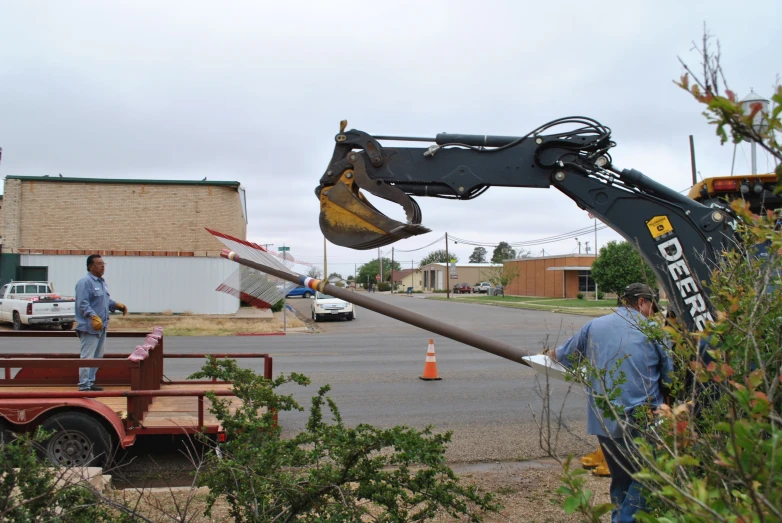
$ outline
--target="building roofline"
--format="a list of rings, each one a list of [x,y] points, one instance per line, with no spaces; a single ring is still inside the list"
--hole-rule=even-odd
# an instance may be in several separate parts
[[[569,258],[596,258],[596,254],[564,254],[562,255],[555,255],[535,257],[520,258],[505,260],[502,260],[510,262],[513,261],[538,260],[548,259]]]
[[[185,185],[208,186],[240,187],[240,182],[236,181],[174,180],[132,179],[89,178],[49,176],[33,176],[7,175],[5,179],[25,181],[50,182],[63,183],[93,183],[116,184],[147,185]]]

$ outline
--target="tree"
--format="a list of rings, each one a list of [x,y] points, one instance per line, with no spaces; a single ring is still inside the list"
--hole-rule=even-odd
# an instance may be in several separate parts
[[[450,260],[446,253],[446,249],[439,249],[431,252],[421,259],[419,263],[419,268],[429,264],[434,263],[446,263],[448,260],[450,263],[454,263],[458,262],[458,257],[453,254],[450,254]]]
[[[636,282],[647,283],[654,288],[655,278],[653,272],[630,243],[611,241],[602,247],[598,256],[592,264],[591,277],[598,283],[598,288],[605,292],[612,292],[620,295],[626,286]]]
[[[323,273],[321,269],[320,268],[316,266],[312,266],[309,270],[307,274],[307,276],[311,278],[318,279],[322,278]]]
[[[336,278],[341,279],[343,279],[340,273],[332,272],[333,273],[329,274],[328,279]]]
[[[532,257],[532,253],[533,254],[531,250],[526,250],[522,248],[520,248],[520,249],[517,253],[516,259],[524,259]]]
[[[476,247],[472,253],[469,258],[469,263],[486,263],[486,259],[487,253],[486,249],[483,247]]]
[[[353,281],[355,279],[354,275],[350,275],[345,279],[348,281]]]
[[[329,386],[323,386],[312,399],[308,421],[301,431],[286,439],[276,419],[278,413],[304,410],[291,395],[277,394],[276,389],[293,385],[309,385],[310,379],[296,373],[269,380],[237,365],[234,360],[220,360],[210,357],[204,368],[190,378],[230,380],[240,404],[218,397],[212,392],[206,393],[212,404],[211,410],[225,429],[227,438],[220,446],[222,458],[212,452],[198,486],[208,487],[206,516],[211,517],[214,505],[219,499],[228,505],[231,520],[246,522],[341,521],[421,521],[433,519],[437,515],[447,515],[459,520],[480,521],[482,512],[499,510],[491,494],[480,494],[474,486],[463,484],[445,463],[445,452],[451,433],[435,434],[428,428],[421,431],[401,426],[380,429],[364,424],[351,427],[345,425],[335,402],[328,396]]]
[[[376,283],[376,275],[380,274],[378,259],[374,259],[359,267],[357,281],[362,284],[372,283]],[[382,259],[383,271],[383,281],[390,282],[391,276],[391,271],[398,271],[402,269],[399,263],[395,261],[392,267],[391,259],[383,257]]]
[[[506,242],[500,242],[494,250],[492,255],[491,262],[493,263],[500,264],[504,260],[516,259],[516,251]]]
[[[488,269],[484,272],[488,275],[488,281],[494,285],[503,287],[503,299],[505,295],[504,289],[514,281],[519,275],[517,264],[503,264],[502,266],[494,267]]]

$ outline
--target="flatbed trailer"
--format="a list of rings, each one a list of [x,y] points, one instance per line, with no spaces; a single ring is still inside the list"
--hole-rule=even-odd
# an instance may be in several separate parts
[[[212,403],[204,395],[210,391],[221,397],[234,397],[231,383],[217,380],[169,380],[164,374],[164,362],[168,359],[203,359],[207,356],[236,359],[264,358],[264,378],[272,379],[272,358],[267,354],[229,353],[165,354],[162,330],[157,336],[142,332],[108,332],[107,337],[128,339],[130,352],[121,354],[110,353],[99,359],[79,359],[78,340],[73,332],[41,331],[37,332],[7,331],[0,333],[0,337],[45,337],[68,338],[72,353],[0,353],[0,437],[13,433],[30,433],[41,427],[54,433],[43,445],[49,458],[55,463],[68,466],[84,466],[97,463],[106,464],[117,449],[133,445],[138,437],[156,434],[181,435],[199,433],[211,434],[218,442],[225,439],[224,429],[209,409]],[[77,391],[79,367],[98,367],[97,383],[104,391]],[[231,410],[238,406],[240,400],[233,398]]]

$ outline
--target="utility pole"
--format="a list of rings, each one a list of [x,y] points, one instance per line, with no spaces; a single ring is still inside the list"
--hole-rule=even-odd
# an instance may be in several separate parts
[[[585,241],[585,253],[588,254],[589,254],[590,250],[589,245],[589,241]]]
[[[394,247],[392,247],[391,268],[390,267],[391,283],[391,294],[395,293],[394,292],[394,285],[395,287],[394,278]]]
[[[695,154],[694,145],[694,140],[693,135],[689,135],[689,140],[691,160],[692,182],[693,186],[697,183],[696,168]]]
[[[581,243],[578,239],[577,237],[575,238],[574,238],[578,245],[578,254],[581,254]]]
[[[261,245],[263,245],[265,250],[268,251],[268,247],[274,245],[273,243],[268,243],[264,244]]]
[[[446,231],[445,236],[445,240],[446,262],[446,276],[445,274],[446,281],[447,299],[451,298],[450,297],[450,259],[448,249],[448,234]]]
[[[383,280],[383,270],[381,254],[380,248],[378,248],[378,252],[379,270],[380,282],[384,281]]]
[[[324,281],[328,281],[327,259],[326,239],[324,235],[323,243],[324,263]]]

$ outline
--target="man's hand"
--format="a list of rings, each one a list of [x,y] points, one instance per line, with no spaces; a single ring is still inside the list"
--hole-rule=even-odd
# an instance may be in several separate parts
[[[115,307],[116,310],[120,310],[123,312],[123,316],[124,316],[128,313],[126,305],[123,304],[119,302],[116,302]]]
[[[97,314],[93,314],[90,319],[91,319],[92,328],[97,331],[101,331],[103,328],[103,323],[101,319]]]

